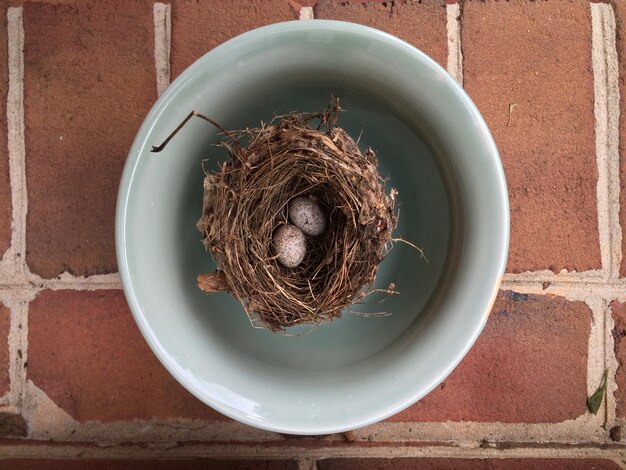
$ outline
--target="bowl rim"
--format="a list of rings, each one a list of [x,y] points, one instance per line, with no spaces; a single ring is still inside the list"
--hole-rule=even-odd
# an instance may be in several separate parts
[[[122,287],[133,317],[150,348],[169,373],[185,388],[207,405],[228,417],[251,426],[269,431],[298,435],[308,435],[340,433],[375,423],[390,417],[418,401],[429,393],[451,373],[465,356],[483,330],[496,299],[507,263],[510,235],[510,218],[508,192],[504,171],[495,142],[479,110],[458,82],[440,65],[422,51],[395,36],[368,26],[336,20],[318,20],[308,21],[294,20],[264,26],[241,34],[212,49],[194,62],[173,81],[160,96],[144,119],[130,148],[118,190],[115,225],[116,252]],[[171,362],[166,350],[162,347],[142,311],[141,303],[136,294],[131,277],[126,242],[126,226],[130,189],[147,136],[163,105],[170,101],[169,95],[174,92],[215,56],[247,42],[270,36],[283,34],[294,30],[327,31],[338,31],[350,34],[368,36],[405,50],[428,67],[437,70],[451,89],[462,101],[464,106],[478,123],[488,147],[492,149],[491,157],[496,167],[497,179],[495,184],[503,215],[499,229],[503,235],[492,253],[497,259],[496,268],[487,276],[491,282],[491,294],[480,321],[472,325],[470,338],[459,350],[454,361],[449,362],[430,386],[414,391],[408,399],[397,403],[368,418],[364,418],[357,424],[339,425],[323,427],[304,423],[294,427],[279,426],[270,422],[252,420],[243,412],[222,406],[219,402],[206,397],[196,385],[189,382]]]

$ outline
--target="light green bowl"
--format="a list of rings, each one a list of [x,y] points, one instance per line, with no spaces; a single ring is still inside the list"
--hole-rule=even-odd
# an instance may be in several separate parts
[[[448,375],[468,351],[484,326],[501,280],[508,249],[509,219],[506,183],[495,144],[480,113],[458,84],[433,60],[401,40],[377,30],[342,22],[316,20],[276,24],[243,34],[206,54],[172,83],[147,116],[130,150],[119,191],[116,224],[118,262],[124,289],[136,321],[150,347],[175,378],[201,400],[227,416],[259,428],[294,434],[325,434],[357,428],[391,416],[423,397]],[[380,171],[399,192],[400,223],[396,234],[422,248],[429,262],[407,245],[397,244],[381,265],[376,285],[385,287],[393,281],[401,294],[388,299],[384,304],[359,307],[363,311],[384,310],[392,315],[380,318],[364,318],[345,313],[340,320],[324,325],[307,336],[290,337],[252,328],[241,306],[227,294],[204,295],[196,286],[196,275],[215,269],[194,225],[201,214],[203,170],[200,163],[207,158],[207,168],[215,168],[227,155],[211,145],[220,140],[217,131],[202,120],[191,121],[159,155],[150,153],[150,146],[160,144],[192,109],[210,116],[231,130],[255,125],[292,110],[315,111],[327,104],[331,94],[340,98],[343,109],[339,123],[355,137],[362,132],[361,147],[371,146],[380,160]]]

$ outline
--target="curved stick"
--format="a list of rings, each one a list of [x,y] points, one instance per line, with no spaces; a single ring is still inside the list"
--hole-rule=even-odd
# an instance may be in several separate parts
[[[151,152],[156,153],[162,151],[169,142],[187,123],[192,117],[199,117],[205,120],[217,128],[226,135],[234,142],[236,142],[236,139],[234,139],[230,132],[224,128],[218,123],[212,119],[202,114],[195,111],[192,111],[181,123],[165,140],[161,145],[157,146],[152,146]]]

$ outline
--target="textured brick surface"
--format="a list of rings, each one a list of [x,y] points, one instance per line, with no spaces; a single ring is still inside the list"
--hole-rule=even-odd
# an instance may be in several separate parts
[[[229,39],[252,29],[273,23],[297,19],[300,13],[286,0],[265,0],[261,2],[249,0],[229,0],[226,7],[216,8],[207,8],[207,4],[200,2],[174,2],[172,6],[171,76],[172,80],[196,60],[215,47]]]
[[[104,421],[179,417],[201,419],[222,419],[221,415],[199,401],[179,385],[163,367],[150,350],[137,328],[121,291],[43,291],[31,304],[29,312],[28,341],[28,377],[58,405],[79,421],[99,420]]]
[[[570,302],[562,298],[519,294],[506,291],[500,293],[484,330],[472,349],[444,383],[416,404],[392,418],[393,421],[445,421],[514,422],[557,422],[577,417],[585,412],[588,339],[590,332],[591,312],[583,302]]]
[[[0,303],[0,396],[1,396],[8,392],[10,387],[9,368],[9,353],[8,338],[10,322],[10,310]]]
[[[0,259],[10,244],[12,212],[9,179],[9,166],[7,142],[7,119],[6,106],[8,87],[8,48],[6,40],[0,40]],[[7,23],[6,8],[0,7],[0,38],[7,38]]]
[[[445,67],[447,62],[446,12],[442,1],[436,0],[428,0],[418,3],[397,4],[393,7],[391,2],[369,4],[365,5],[353,2],[349,4],[337,4],[328,0],[318,2],[315,8],[315,17],[321,19],[333,19],[359,23],[379,29],[399,37],[425,52]]]
[[[614,348],[618,363],[618,367],[615,378],[618,388],[615,395],[617,410],[616,409],[617,416],[621,419],[626,419],[626,372],[625,368],[626,364],[626,303],[622,303],[618,301],[611,302],[612,315],[614,322],[613,336],[614,340]]]
[[[620,107],[620,148],[621,186],[621,217],[620,215],[622,230],[622,256],[621,275],[626,277],[626,3],[622,0],[614,0],[613,3],[616,20],[617,46],[619,65],[619,76],[620,96],[621,100]]]
[[[8,459],[0,462],[0,470],[81,470],[85,469],[92,470],[124,470],[128,469],[137,470],[203,470],[207,469],[214,470],[296,470],[298,467],[296,461],[282,460],[225,460],[203,459],[177,460],[60,460]]]
[[[64,271],[82,276],[116,271],[113,230],[116,191],[126,153],[143,117],[156,97],[153,50],[153,0],[9,0],[11,5],[24,5],[26,164],[28,190],[27,263],[35,273],[49,279]],[[590,18],[588,2],[572,0],[464,1],[462,24],[465,85],[491,127],[503,158],[511,195],[512,241],[508,272],[544,269],[583,271],[600,267],[595,190],[597,179],[594,142],[593,81],[590,59]],[[587,354],[592,313],[584,303],[553,297],[501,292],[483,334],[463,362],[442,385],[420,402],[389,420],[399,422],[456,422],[553,423],[575,418],[586,412]],[[78,422],[147,419],[226,419],[187,393],[158,362],[136,327],[121,291],[42,291],[29,307],[27,377]],[[209,2],[191,1],[172,2],[172,79],[203,54],[228,39],[258,26],[297,18],[299,6],[315,6],[316,17],[352,21],[385,30],[417,46],[445,66],[447,54],[445,1],[321,0],[236,0]],[[608,469],[619,468],[612,460],[530,459],[395,459],[327,459],[317,462],[318,469]],[[265,469],[298,468],[292,460],[1,460],[0,469]],[[0,257],[10,242],[11,207],[6,142],[7,42],[0,40]],[[626,275],[626,1],[613,0],[617,18],[621,103],[620,141],[624,256],[621,275]],[[626,303],[611,303],[617,361],[617,425],[626,418]],[[0,305],[0,397],[9,390],[9,310]],[[26,435],[27,427],[20,415],[0,415],[0,436]],[[288,438],[262,445],[309,448],[328,445],[329,440]],[[6,11],[1,11],[0,36],[6,38]],[[26,441],[25,446],[54,446],[61,444]],[[358,442],[339,446],[376,446],[384,443]],[[465,456],[451,443],[446,443],[454,456]],[[518,104],[509,120],[509,104]],[[111,441],[109,432],[97,437]],[[495,440],[499,431],[489,429]]]
[[[523,470],[532,469],[555,470],[616,470],[622,468],[611,460],[589,459],[461,459],[449,459],[429,458],[425,459],[409,458],[398,458],[396,459],[333,459],[318,461],[318,470],[413,470]]]
[[[152,2],[114,0],[105,2],[78,2],[74,5],[52,5],[45,3],[28,3],[24,6],[26,163],[28,193],[27,262],[34,272],[49,279],[65,270],[81,276],[116,271],[114,240],[114,217],[117,188],[123,165],[130,145],[142,120],[156,97],[153,52]]]
[[[535,2],[524,0],[514,2],[470,1],[464,3],[461,27],[464,62],[464,85],[488,123],[499,148],[504,165],[510,194],[511,220],[511,240],[508,271],[517,272],[529,270],[550,269],[557,272],[563,269],[582,271],[600,267],[595,185],[597,181],[594,138],[593,81],[590,59],[590,13],[588,2]],[[516,104],[509,123],[509,107],[512,102]]]
[[[315,6],[318,0],[288,0],[293,7],[294,8],[299,12],[299,8],[304,7],[311,7]]]
[[[4,0],[9,6],[18,7],[22,6],[27,3],[38,3],[59,4],[74,4],[79,3],[80,0]]]
[[[332,3],[337,5],[358,4],[375,4],[392,3],[387,0],[321,0],[320,4],[321,3]],[[396,3],[401,4],[406,3],[406,0],[401,0]]]

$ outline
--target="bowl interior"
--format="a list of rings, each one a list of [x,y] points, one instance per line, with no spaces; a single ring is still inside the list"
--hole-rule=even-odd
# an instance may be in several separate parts
[[[449,301],[463,273],[464,254],[476,231],[466,218],[474,203],[464,196],[470,180],[459,176],[459,151],[463,143],[455,143],[426,98],[428,93],[438,94],[443,104],[454,104],[444,119],[454,120],[455,108],[472,123],[472,110],[454,94],[459,92],[442,70],[429,59],[398,40],[366,28],[334,22],[317,22],[309,27],[287,24],[264,28],[227,43],[196,63],[168,89],[146,120],[131,151],[121,187],[118,211],[118,252],[125,291],[142,332],[161,361],[194,394],[223,413],[256,426],[292,433],[313,434],[353,428],[395,413],[434,387],[457,363],[481,329],[503,266],[504,251],[496,263],[484,265],[483,287],[468,304],[468,313],[450,311]],[[378,155],[380,172],[399,193],[397,207],[401,211],[396,235],[422,248],[426,259],[409,246],[399,242],[381,264],[375,287],[385,287],[393,282],[401,295],[386,297],[372,295],[369,303],[355,307],[356,312],[388,312],[388,317],[366,318],[350,313],[303,336],[286,336],[252,328],[240,304],[227,294],[204,295],[196,286],[196,275],[212,271],[216,266],[205,251],[195,224],[201,213],[203,169],[212,170],[227,157],[225,151],[214,146],[221,136],[203,120],[192,120],[159,155],[149,153],[150,146],[159,144],[192,109],[212,117],[228,129],[251,127],[290,111],[317,111],[327,104],[331,95],[339,97],[343,110],[339,124],[359,141],[363,150],[370,146]],[[484,183],[496,198],[502,196],[497,156],[479,133],[467,151],[481,153]],[[500,202],[491,204],[499,223],[505,216]],[[385,69],[385,60],[397,60],[399,69]],[[413,63],[411,85],[403,60]],[[446,327],[446,322],[464,322],[466,328]],[[292,334],[306,333],[308,326],[289,329]],[[499,226],[492,236],[505,235]]]
[[[250,97],[250,104],[224,116],[226,128],[237,129],[271,120],[274,115],[296,110],[318,110],[323,108],[331,95],[337,96],[345,110],[339,122],[355,139],[361,134],[360,145],[363,151],[370,145],[379,156],[381,172],[399,192],[397,204],[401,217],[395,234],[423,248],[427,261],[417,251],[406,244],[397,243],[381,265],[375,286],[384,288],[393,282],[400,294],[395,296],[371,295],[364,304],[355,306],[354,311],[366,313],[387,312],[390,316],[367,318],[346,312],[341,319],[323,325],[315,331],[298,338],[275,334],[267,330],[252,328],[240,304],[229,294],[206,295],[197,288],[195,280],[198,274],[213,271],[216,267],[205,251],[195,224],[202,209],[202,160],[206,169],[214,169],[227,157],[223,151],[212,146],[220,137],[201,120],[177,136],[176,143],[154,158],[173,161],[183,167],[179,183],[168,196],[177,200],[177,207],[172,206],[173,223],[167,232],[158,234],[159,252],[169,251],[169,261],[180,283],[181,293],[186,300],[185,312],[197,319],[200,334],[218,334],[222,340],[251,358],[298,374],[308,370],[325,370],[351,366],[376,354],[390,345],[412,324],[429,300],[438,284],[447,259],[451,214],[445,185],[434,154],[413,129],[406,125],[381,98],[354,91],[354,87],[347,84],[335,87],[313,84],[306,86],[280,83],[278,89]],[[304,334],[312,328],[302,326],[289,329],[290,334]],[[164,216],[156,204],[149,209],[155,218]],[[212,113],[198,103],[203,112]]]

